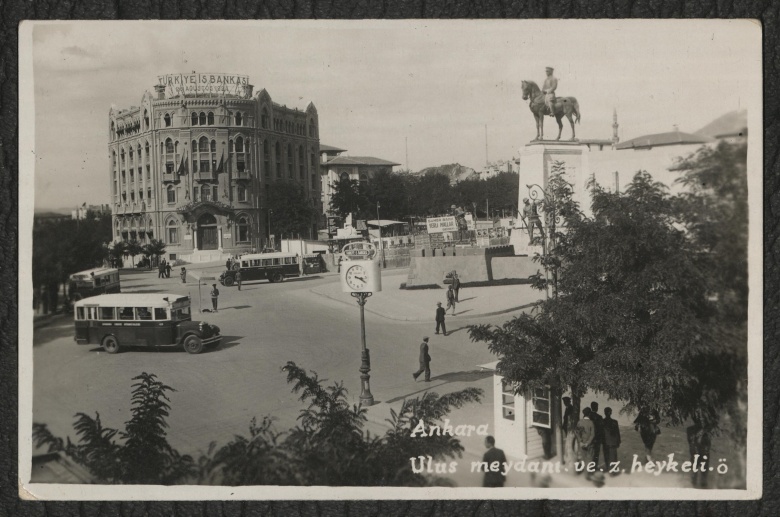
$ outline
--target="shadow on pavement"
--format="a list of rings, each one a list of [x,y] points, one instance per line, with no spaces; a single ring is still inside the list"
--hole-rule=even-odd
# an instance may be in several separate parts
[[[477,382],[493,375],[493,371],[483,370],[476,370],[447,373],[431,377],[431,382],[417,381],[418,383],[422,383],[424,387],[416,391],[390,399],[386,403],[392,403],[415,396],[426,391],[443,386],[448,383],[457,382]]]
[[[253,306],[245,305],[241,305],[237,306],[231,306],[225,307],[221,310],[226,310],[237,309],[237,310],[250,308]]]
[[[465,298],[462,300],[457,300],[456,303],[463,303],[463,302],[471,300],[476,299],[476,296],[471,296],[473,297]]]
[[[474,310],[472,309],[469,309],[465,310],[458,312],[454,315],[449,315],[452,316],[456,316],[464,314],[468,312],[470,312]]]
[[[243,336],[226,336],[222,335],[222,341],[219,347],[211,347],[204,349],[202,353],[215,353],[232,348],[240,344],[239,340],[243,338]]]
[[[153,347],[124,345],[119,353],[141,352],[154,353],[186,353],[181,345],[169,345]],[[209,353],[213,353],[238,346],[243,336],[222,336],[222,341],[219,347],[204,347],[202,354]],[[89,349],[89,352],[103,352],[103,348],[100,346]]]
[[[448,331],[446,335],[448,336],[462,330],[470,328],[470,326],[464,326],[453,330]]]
[[[73,337],[75,332],[74,327],[73,320],[71,315],[58,315],[52,317],[50,321],[38,327],[33,329],[33,342],[34,346],[38,346],[46,344],[51,341],[65,337]]]

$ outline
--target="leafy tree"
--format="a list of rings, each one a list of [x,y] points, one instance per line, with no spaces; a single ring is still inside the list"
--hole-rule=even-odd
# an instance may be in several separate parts
[[[380,202],[380,217],[383,219],[404,220],[409,211],[407,191],[407,187],[405,177],[400,174],[386,171],[378,171],[371,179],[368,185],[367,197],[370,205],[368,208],[374,211],[369,219],[376,217],[376,204]]]
[[[723,235],[734,220],[723,220],[724,212],[710,211],[708,201],[699,200],[698,220],[685,210],[686,198],[677,199],[669,196],[664,185],[653,181],[647,172],[638,172],[625,193],[610,193],[596,185],[592,185],[592,217],[585,217],[571,197],[571,188],[559,167],[551,176],[544,210],[547,223],[559,217],[563,225],[547,229],[551,239],[546,255],[537,257],[551,274],[547,280],[537,276],[534,285],[539,288],[553,287],[553,296],[539,303],[534,314],[523,314],[498,327],[479,325],[469,329],[472,340],[487,342],[490,350],[499,356],[498,371],[521,392],[548,387],[557,395],[570,390],[576,409],[587,390],[594,390],[624,402],[627,412],[645,407],[656,408],[673,425],[694,417],[712,429],[718,426],[721,411],[739,395],[738,379],[743,375],[740,356],[744,353],[745,339],[729,339],[734,332],[733,324],[719,317],[718,302],[713,300],[712,277],[723,277],[717,258],[704,244],[701,236],[681,228],[706,220]],[[690,158],[691,170],[702,171],[723,160],[706,153]],[[737,220],[739,210],[727,212]],[[733,177],[740,177],[739,167],[735,167]],[[739,187],[734,196],[741,196]]]
[[[448,176],[434,173],[416,177],[409,178],[409,189],[411,193],[410,210],[421,216],[428,216],[445,214],[449,211],[454,199]]]
[[[163,241],[155,239],[151,239],[150,242],[144,245],[142,252],[145,256],[150,257],[154,257],[155,259],[154,263],[159,264],[160,256],[164,254],[166,250],[166,245]]]
[[[143,249],[141,243],[135,239],[133,239],[127,242],[126,253],[131,256],[132,262],[132,266],[135,267],[134,258],[138,255],[142,253]]]
[[[315,220],[315,210],[312,202],[308,199],[302,186],[291,183],[272,183],[269,189],[269,207],[272,211],[271,225],[273,233],[284,236],[303,235],[308,235]]]
[[[116,241],[111,247],[109,251],[111,257],[121,266],[123,262],[124,258],[128,253],[128,243],[125,241]]]
[[[176,390],[158,381],[155,375],[144,373],[132,379],[140,382],[133,384],[131,418],[125,425],[124,431],[103,427],[99,413],[93,418],[83,413],[78,413],[74,428],[79,439],[78,443],[54,437],[45,424],[33,423],[33,439],[37,447],[48,446],[49,452],[62,451],[84,466],[99,480],[106,483],[151,484],[170,484],[193,474],[194,463],[190,456],[182,456],[167,443],[166,433],[169,402],[166,392]]]
[[[365,190],[357,180],[342,179],[336,183],[331,185],[332,192],[330,204],[330,208],[340,217],[345,217],[351,213],[357,217],[365,219],[370,218],[371,214],[371,203]]]

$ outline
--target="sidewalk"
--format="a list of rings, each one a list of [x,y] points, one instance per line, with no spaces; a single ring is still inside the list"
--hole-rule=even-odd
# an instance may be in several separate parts
[[[437,302],[441,302],[446,308],[446,289],[427,289],[403,290],[398,287],[407,280],[407,269],[385,271],[381,274],[383,291],[372,294],[365,306],[365,310],[391,320],[406,321],[433,321]],[[451,323],[455,319],[491,316],[530,308],[532,304],[543,297],[543,293],[533,289],[527,284],[515,285],[461,288],[459,294],[460,301],[456,306],[456,315],[452,316],[451,308],[447,313],[447,321]],[[310,292],[353,306],[354,300],[349,293],[342,292],[340,282],[333,282],[312,288]]]

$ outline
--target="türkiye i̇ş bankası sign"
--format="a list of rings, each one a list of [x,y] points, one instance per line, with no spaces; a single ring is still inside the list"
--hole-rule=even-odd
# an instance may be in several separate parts
[[[244,94],[246,88],[249,84],[249,77],[244,75],[227,74],[217,73],[194,73],[190,74],[170,74],[158,76],[159,84],[165,86],[170,95],[189,94],[206,94],[213,93]]]

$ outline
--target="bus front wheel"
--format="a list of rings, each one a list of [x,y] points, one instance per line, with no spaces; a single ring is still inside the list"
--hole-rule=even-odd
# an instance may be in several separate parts
[[[278,272],[277,272],[273,274],[271,278],[271,281],[275,283],[282,282],[284,278],[282,274]]]
[[[233,286],[234,282],[234,278],[231,276],[226,276],[223,281],[223,283],[226,287],[230,287]]]
[[[102,344],[103,349],[110,354],[117,354],[120,350],[120,346],[118,341],[116,337],[112,335],[104,337]]]
[[[201,339],[193,335],[189,335],[185,340],[183,346],[186,351],[191,354],[196,354],[200,353],[203,349],[203,345]]]

